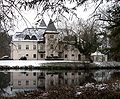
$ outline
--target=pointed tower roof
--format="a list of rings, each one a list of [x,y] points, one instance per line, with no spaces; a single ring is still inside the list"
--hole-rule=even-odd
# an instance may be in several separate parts
[[[40,27],[46,27],[46,24],[44,20],[42,19],[40,23]]]
[[[57,30],[51,18],[48,25],[48,26],[46,30],[46,32],[57,32]]]

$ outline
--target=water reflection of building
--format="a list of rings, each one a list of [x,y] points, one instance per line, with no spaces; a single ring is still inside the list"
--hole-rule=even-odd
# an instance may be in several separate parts
[[[13,87],[13,89],[33,89],[37,87],[37,73],[35,72],[11,72],[10,76],[11,75],[10,79],[11,77],[11,83]]]
[[[64,85],[79,85],[82,81],[84,77],[83,75],[85,75],[81,72],[61,72],[63,73],[59,72],[53,72],[55,73],[51,72],[48,72],[44,73],[46,72],[42,72],[38,74],[38,88],[43,88],[47,89],[53,86]]]
[[[85,78],[86,75],[88,75],[82,72],[47,72],[41,71],[39,72],[13,72],[10,74],[11,76],[10,78],[12,86],[13,86],[13,89],[33,89],[37,88],[44,89],[48,89],[53,86],[64,85],[80,85],[83,81]]]
[[[103,71],[96,71],[86,72],[82,71],[74,72],[75,71],[70,72],[66,71],[67,72],[59,72],[47,71],[31,72],[14,72],[10,74],[11,76],[11,82],[13,86],[13,89],[33,89],[37,88],[42,89],[48,89],[53,86],[64,85],[62,86],[67,85],[69,86],[74,85],[83,85],[85,83],[99,81],[103,81],[108,80],[111,76],[110,77],[111,72],[107,71],[108,72],[101,70]]]
[[[37,79],[38,83],[37,81],[38,86],[36,87],[43,89],[45,89],[45,72],[38,72],[37,75]]]

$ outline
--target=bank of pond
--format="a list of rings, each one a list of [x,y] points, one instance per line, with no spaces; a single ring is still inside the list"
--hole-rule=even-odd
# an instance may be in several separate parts
[[[22,69],[37,70],[45,69],[52,70],[73,70],[88,69],[120,69],[120,62],[114,62],[116,61],[108,62],[96,62],[90,63],[86,61],[40,61],[28,60],[30,61],[26,60],[8,60],[6,61],[0,61],[0,70],[8,69],[6,70],[15,69]]]

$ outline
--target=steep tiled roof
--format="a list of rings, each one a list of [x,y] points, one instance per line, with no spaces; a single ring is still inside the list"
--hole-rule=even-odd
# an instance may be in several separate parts
[[[36,36],[37,40],[43,40],[43,35],[46,29],[47,28],[27,28],[25,29],[21,32],[17,32],[13,35],[12,39],[13,41],[26,40],[25,38],[27,38],[24,36],[29,35],[30,38],[34,35]],[[28,38],[27,39],[28,41]],[[31,40],[32,39],[30,39],[30,40]]]
[[[52,32],[50,31],[57,32],[57,30],[51,18],[48,25],[48,26],[46,30],[46,32],[50,32],[48,31]]]

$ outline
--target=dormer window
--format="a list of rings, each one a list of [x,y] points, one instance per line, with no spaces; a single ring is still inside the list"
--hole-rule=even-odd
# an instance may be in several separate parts
[[[26,35],[24,39],[25,40],[30,40],[30,36],[28,35]]]
[[[34,34],[31,38],[31,40],[37,40],[37,38]]]

